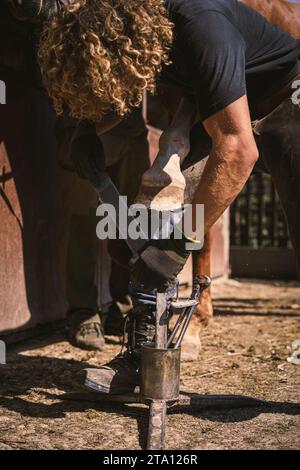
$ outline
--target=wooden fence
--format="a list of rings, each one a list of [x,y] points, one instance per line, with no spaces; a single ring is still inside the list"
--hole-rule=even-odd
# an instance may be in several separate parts
[[[280,203],[270,176],[266,174],[254,174],[250,178],[243,190],[232,206],[231,211],[231,230],[230,237],[232,246],[247,246],[253,248],[267,248],[271,247],[286,248],[291,248],[287,227]]]
[[[266,174],[253,174],[237,199],[232,205],[230,215],[230,262],[232,275],[240,277],[252,277],[274,279],[297,279],[295,257],[289,237],[285,218],[280,203],[270,176]]]

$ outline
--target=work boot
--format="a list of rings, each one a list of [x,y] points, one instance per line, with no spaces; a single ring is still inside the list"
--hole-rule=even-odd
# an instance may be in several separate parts
[[[88,312],[83,310],[74,311],[68,314],[68,318],[67,327],[69,335],[69,340],[71,344],[82,349],[89,350],[102,350],[105,344],[105,340],[103,334],[103,330],[99,313],[94,313]]]
[[[134,392],[137,385],[139,385],[139,364],[133,354],[127,349],[124,353],[121,353],[109,362],[101,366],[98,369],[94,368],[86,369],[80,372],[78,376],[80,380],[80,385],[83,385],[94,391],[106,394],[114,394],[116,395]]]
[[[155,333],[155,320],[153,314],[153,307],[148,305],[137,305],[128,316],[128,341],[126,351],[118,355],[111,361],[97,369],[84,369],[83,376],[84,385],[98,392],[114,394],[120,394],[133,392],[135,388],[139,383],[140,353],[142,344],[152,341]]]
[[[155,334],[156,293],[156,291],[149,292],[141,291],[134,291],[133,304],[133,309],[128,316],[128,337],[127,348],[125,352],[120,354],[111,361],[97,369],[86,369],[80,373],[80,383],[93,390],[102,393],[117,394],[132,393],[139,383],[139,376],[141,349],[142,345],[149,342],[153,342]],[[167,298],[173,297],[174,293],[174,287],[167,292]]]

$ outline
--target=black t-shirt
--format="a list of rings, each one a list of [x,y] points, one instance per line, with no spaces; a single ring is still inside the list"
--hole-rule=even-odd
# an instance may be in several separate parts
[[[173,46],[171,56],[173,63],[162,71],[162,79],[171,81],[181,87],[186,93],[196,95],[201,119],[204,120],[238,99],[247,93],[252,117],[255,117],[255,105],[267,96],[271,90],[275,91],[288,79],[300,58],[300,43],[287,33],[269,22],[261,15],[254,10],[236,0],[165,0],[166,6],[175,25]]]

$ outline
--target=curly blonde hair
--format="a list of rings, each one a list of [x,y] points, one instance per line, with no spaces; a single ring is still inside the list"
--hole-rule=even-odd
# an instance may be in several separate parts
[[[158,74],[164,64],[168,64],[168,57],[172,42],[172,25],[162,0],[78,0],[50,22],[44,25],[38,52],[39,62],[45,86],[53,102],[55,110],[59,114],[66,112],[73,117],[98,122],[106,115],[113,112],[121,116],[125,114],[132,108],[140,105],[145,90],[154,92]]]

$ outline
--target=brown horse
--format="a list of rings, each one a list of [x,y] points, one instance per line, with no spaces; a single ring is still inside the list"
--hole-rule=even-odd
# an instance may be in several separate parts
[[[287,31],[294,36],[300,38],[300,4],[289,2],[282,0],[241,0],[246,4],[256,10],[267,18],[269,21]]]
[[[240,0],[244,3],[256,10],[261,14],[265,16],[269,21],[287,31],[295,37],[300,38],[300,4],[292,3],[281,0]],[[192,360],[197,358],[201,346],[199,336],[201,329],[207,325],[213,314],[213,308],[210,289],[208,289],[203,295],[190,325],[183,347],[183,358],[186,360]],[[199,254],[193,254],[193,275],[202,274],[211,275],[211,232],[206,237],[204,248]]]

